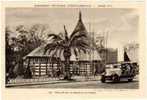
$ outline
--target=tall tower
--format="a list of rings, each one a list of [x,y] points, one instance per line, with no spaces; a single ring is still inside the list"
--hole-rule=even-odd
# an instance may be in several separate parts
[[[79,21],[82,21],[82,15],[80,10],[79,13]]]
[[[83,32],[87,34],[87,31],[83,23],[82,18],[82,14],[80,10],[79,12],[79,16],[77,24],[73,32],[72,33],[78,32],[82,33]]]

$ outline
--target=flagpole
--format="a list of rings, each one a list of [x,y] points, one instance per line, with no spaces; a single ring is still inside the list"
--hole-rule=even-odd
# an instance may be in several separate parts
[[[107,55],[108,57],[107,48],[107,44],[108,34],[105,30],[104,34],[105,38],[105,50],[106,48],[105,55],[105,66],[107,63]]]

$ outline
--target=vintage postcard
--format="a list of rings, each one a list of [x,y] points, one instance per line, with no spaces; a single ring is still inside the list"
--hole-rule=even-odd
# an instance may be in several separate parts
[[[24,100],[27,98],[39,100],[40,99],[58,98],[62,97],[73,98],[89,99],[117,97],[145,97],[145,55],[146,54],[145,49],[144,1],[140,0],[128,1],[130,0],[92,1],[86,1],[54,1],[17,2],[2,2],[1,11],[1,24],[2,28],[1,41],[1,59],[2,95],[4,100],[16,99],[15,100],[20,98]]]

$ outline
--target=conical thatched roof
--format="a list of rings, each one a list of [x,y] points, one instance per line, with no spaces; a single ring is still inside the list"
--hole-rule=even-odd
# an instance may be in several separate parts
[[[96,45],[93,40],[93,36],[92,38],[93,34],[92,32],[88,32],[86,29],[82,19],[82,15],[80,11],[79,13],[79,18],[76,26],[73,32],[73,33],[76,32],[82,33],[83,31],[86,35],[87,34],[89,42],[88,40],[89,45],[90,43],[91,49],[88,53],[85,54],[83,53],[79,56],[79,60],[101,60],[100,56],[96,47]]]
[[[82,15],[80,11],[79,13],[79,17],[78,22],[74,30],[73,29],[73,33],[80,32],[78,33],[82,33],[83,32],[88,34],[87,29],[86,31],[85,24],[84,26],[82,19]]]

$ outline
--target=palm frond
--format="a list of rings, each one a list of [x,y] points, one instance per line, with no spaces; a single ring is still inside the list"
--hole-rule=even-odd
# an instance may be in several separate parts
[[[51,55],[54,56],[60,56],[58,57],[62,56],[60,54],[63,48],[64,47],[62,47],[58,45],[55,49],[53,54]]]
[[[51,55],[52,56],[56,49],[55,46],[54,48],[50,48],[48,51],[48,55]]]
[[[90,49],[90,47],[88,43],[84,42],[80,42],[79,45],[85,48]]]
[[[79,40],[78,40],[71,42],[71,46],[70,44],[71,47],[76,47],[81,46],[85,48],[89,49],[90,45],[89,46],[88,41],[81,39]]]
[[[81,31],[80,27],[79,29],[73,31],[71,35],[69,36],[72,37]]]
[[[87,52],[87,48],[85,48],[81,46],[77,46],[76,48],[80,51],[83,51],[85,54]]]
[[[49,34],[48,37],[52,37],[52,39],[56,41],[63,40],[61,36],[56,34]]]
[[[60,59],[62,56],[61,55],[63,54],[63,50],[65,49],[61,48],[59,50],[59,55]]]
[[[44,55],[49,49],[50,51],[54,50],[57,45],[56,43],[50,43],[46,45],[44,49]]]
[[[78,56],[78,52],[77,48],[74,47],[73,50],[76,57]]]
[[[48,54],[52,56],[57,56],[57,52],[64,49],[64,43],[62,42],[54,42],[50,43],[47,45],[46,46],[44,49],[44,55],[48,50]]]
[[[73,46],[73,47],[77,48],[79,53],[81,52],[79,51],[81,51],[85,53],[90,49],[89,44],[87,42],[80,40],[82,41],[76,41],[74,45]]]
[[[65,25],[64,25],[65,37],[66,41],[68,41],[69,40],[67,31]]]
[[[57,55],[57,53],[58,49],[56,48],[55,47],[54,51],[51,56],[54,57],[58,56]]]
[[[80,39],[85,40],[87,40],[87,35],[83,33],[75,35],[72,37],[70,37],[70,43],[71,43]]]

